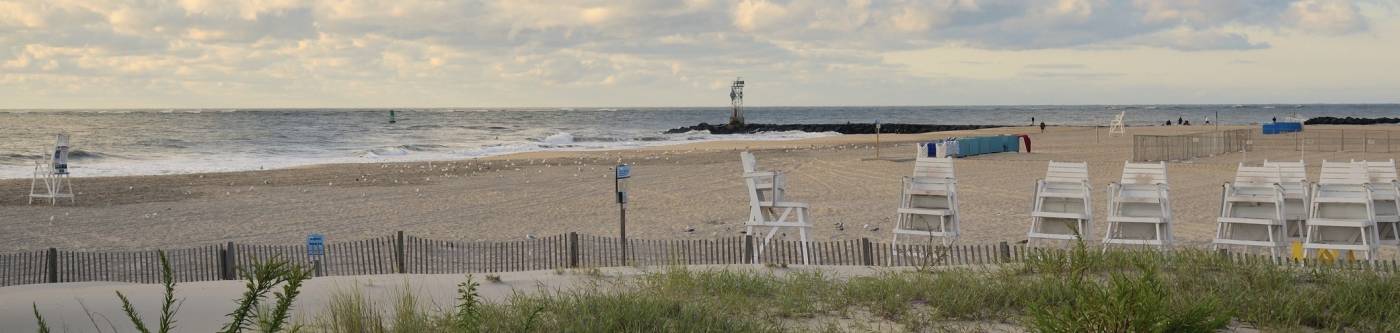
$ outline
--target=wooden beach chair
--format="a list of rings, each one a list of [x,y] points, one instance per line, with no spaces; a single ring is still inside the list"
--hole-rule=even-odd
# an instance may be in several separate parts
[[[812,227],[807,218],[808,205],[804,203],[786,202],[782,199],[786,191],[784,174],[780,171],[758,171],[756,159],[751,152],[740,152],[744,171],[742,175],[747,188],[750,206],[750,215],[746,225],[746,234],[754,236],[755,228],[767,228],[767,233],[755,248],[753,262],[758,264],[766,246],[782,228],[795,228],[801,244],[800,249],[804,264],[809,264],[809,259],[807,246],[808,238],[807,233]]]
[[[1281,186],[1282,174],[1279,166],[1245,166],[1242,162],[1238,167],[1234,181],[1224,183],[1222,190],[1220,215],[1217,220],[1217,231],[1212,244],[1213,249],[1223,246],[1262,247],[1269,250],[1271,256],[1279,256],[1287,246],[1285,189]]]
[[[1172,219],[1165,162],[1151,163],[1138,163],[1126,162],[1120,182],[1108,184],[1108,205],[1107,230],[1103,241],[1105,252],[1109,246],[1114,244],[1152,246],[1164,249],[1169,248],[1173,240],[1171,225]]]
[[[1288,225],[1286,231],[1289,238],[1302,239],[1307,229],[1305,225],[1310,214],[1311,184],[1307,177],[1305,161],[1300,160],[1296,162],[1288,161],[1273,161],[1265,160],[1262,166],[1279,168],[1281,180],[1280,184],[1284,190],[1285,216]]]
[[[1027,234],[1028,244],[1039,240],[1053,240],[1072,241],[1081,240],[1092,233],[1091,187],[1089,180],[1087,163],[1058,162],[1050,161],[1047,168],[1046,177],[1037,181],[1034,194],[1030,228]]]
[[[1361,163],[1365,165],[1369,182],[1373,195],[1375,214],[1374,219],[1377,225],[1380,244],[1396,245],[1400,243],[1400,199],[1400,183],[1397,179],[1396,162],[1392,159],[1385,161],[1352,161],[1356,163]]]
[[[1365,251],[1367,260],[1375,258],[1379,236],[1374,219],[1375,213],[1373,195],[1369,182],[1366,165],[1358,163],[1336,162],[1324,161],[1320,176],[1312,191],[1311,214],[1307,222],[1307,230],[1304,243],[1305,256],[1313,258],[1318,250],[1339,251],[1343,250],[1358,251]]]
[[[76,203],[68,168],[68,158],[70,149],[68,136],[60,133],[56,138],[56,145],[50,150],[49,159],[35,161],[34,170],[28,204],[32,204],[36,198],[49,200],[53,206],[60,198],[68,198],[72,204]],[[38,186],[41,182],[43,184],[42,191]]]
[[[936,237],[942,245],[947,246],[955,242],[959,235],[959,221],[958,204],[953,158],[931,158],[923,156],[916,158],[913,176],[903,178],[901,202],[897,212],[897,223],[892,232],[894,248],[898,248],[901,236],[912,236],[921,238],[925,242],[932,242]],[[911,244],[921,244],[919,240]]]

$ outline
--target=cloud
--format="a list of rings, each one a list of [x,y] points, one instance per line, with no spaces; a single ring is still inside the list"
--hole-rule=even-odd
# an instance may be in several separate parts
[[[1356,2],[1340,0],[831,0],[536,1],[516,0],[438,1],[306,0],[190,0],[156,1],[118,0],[0,0],[0,61],[5,77],[0,86],[42,97],[59,98],[97,89],[170,90],[197,100],[212,96],[236,100],[248,95],[280,100],[362,101],[372,97],[398,96],[400,101],[464,91],[483,97],[547,87],[639,87],[680,90],[711,86],[718,79],[743,74],[781,78],[777,85],[917,79],[900,66],[883,62],[882,53],[947,46],[1000,50],[1152,48],[1193,51],[1262,49],[1271,45],[1245,32],[1261,30],[1327,35],[1367,32],[1371,25]],[[1069,73],[1060,68],[1027,66],[1026,75],[1100,77],[1112,75]]]

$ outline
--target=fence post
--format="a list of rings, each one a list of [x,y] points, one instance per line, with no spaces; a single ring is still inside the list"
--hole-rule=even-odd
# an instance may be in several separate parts
[[[236,248],[231,241],[226,244],[225,250],[221,252],[223,255],[222,261],[223,275],[223,279],[228,280],[234,280],[237,278],[236,257]]]
[[[58,266],[57,262],[58,258],[56,248],[49,248],[46,253],[46,281],[49,283],[58,283]]]
[[[747,234],[744,236],[743,253],[740,263],[753,264],[758,262],[753,260],[754,253],[753,240],[753,236]]]
[[[571,268],[577,268],[579,261],[579,249],[578,234],[575,232],[570,232],[567,239],[568,253],[568,266]]]
[[[404,232],[401,230],[397,231],[394,245],[395,247],[395,256],[396,272],[400,274],[406,274],[405,266],[405,247],[404,240],[405,242]]]
[[[1010,262],[1010,257],[1011,257],[1009,244],[1005,240],[999,243],[998,251],[999,249],[999,257],[1001,262]]]
[[[872,244],[868,238],[861,238],[861,244],[862,258],[865,266],[874,266],[873,248]]]

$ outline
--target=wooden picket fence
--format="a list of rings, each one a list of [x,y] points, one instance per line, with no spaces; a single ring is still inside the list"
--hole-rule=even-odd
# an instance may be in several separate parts
[[[313,270],[316,276],[335,276],[393,274],[451,274],[501,272],[595,267],[754,264],[781,266],[804,264],[803,242],[776,240],[765,244],[751,236],[703,240],[658,240],[628,239],[625,249],[620,239],[571,233],[521,241],[444,241],[415,237],[399,232],[389,236],[360,240],[325,243],[324,255],[309,256],[305,245],[258,245],[230,243],[166,251],[174,280],[180,282],[240,279],[238,272],[259,262],[280,258]],[[52,249],[43,251],[0,254],[0,286],[46,283],[101,281],[144,283],[160,283],[162,271],[157,251],[87,252]],[[1023,262],[1043,251],[1005,242],[983,245],[936,246],[929,244],[898,244],[880,243],[862,239],[806,242],[806,261],[812,265],[918,267],[980,265]],[[1306,261],[1221,251],[1223,256],[1240,263],[1268,263],[1301,267],[1326,267],[1392,272],[1400,272],[1397,260],[1359,261]]]
[[[749,236],[704,240],[659,240],[629,239],[625,247],[618,238],[572,233],[520,241],[446,241],[421,238],[399,232],[389,236],[360,240],[325,243],[324,255],[309,256],[306,245],[262,245],[230,243],[165,251],[175,280],[181,282],[239,279],[239,271],[256,263],[280,258],[313,270],[316,276],[336,276],[390,274],[437,274],[501,272],[595,267],[740,264],[799,265],[804,263],[801,242],[776,240],[765,245]],[[158,250],[107,252],[66,251],[52,248],[45,251],[0,254],[0,286],[45,283],[100,281],[143,283],[159,283],[162,278]],[[867,239],[807,242],[807,263],[814,265],[897,266],[992,264],[1024,260],[1026,250],[1020,245],[970,245],[942,247],[877,243]]]

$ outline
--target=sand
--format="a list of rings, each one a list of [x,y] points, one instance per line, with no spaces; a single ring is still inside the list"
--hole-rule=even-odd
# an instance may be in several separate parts
[[[738,150],[753,149],[762,168],[783,170],[790,176],[789,199],[810,203],[816,240],[863,238],[888,240],[899,200],[900,178],[911,173],[915,141],[952,136],[1029,133],[1035,152],[993,154],[956,160],[963,217],[963,244],[984,244],[1025,239],[1034,182],[1045,173],[1046,161],[1088,161],[1091,170],[1097,238],[1101,237],[1105,185],[1119,177],[1123,161],[1131,157],[1131,138],[1108,136],[1104,127],[1051,127],[1043,134],[1035,127],[881,136],[881,159],[875,160],[874,135],[851,135],[788,141],[724,141],[617,151],[541,152],[450,162],[380,163],[326,165],[280,170],[184,175],[76,179],[78,205],[25,205],[29,180],[0,180],[0,253],[55,248],[78,250],[172,249],[228,242],[263,244],[301,244],[308,233],[324,233],[330,242],[384,236],[399,230],[421,237],[448,240],[514,240],[572,232],[609,236],[617,234],[618,207],[613,203],[612,165],[622,162],[634,165],[628,227],[629,237],[644,239],[704,239],[739,235],[747,215],[747,199],[741,178]],[[1184,244],[1207,244],[1214,233],[1221,184],[1231,178],[1237,163],[1306,157],[1314,178],[1322,159],[1397,159],[1397,153],[1358,152],[1301,154],[1282,145],[1244,154],[1235,153],[1168,165],[1177,241]],[[1129,128],[1134,134],[1164,134],[1209,131],[1207,126]],[[1400,139],[1400,126],[1309,126],[1319,128],[1394,132]],[[848,227],[837,231],[836,222]],[[879,231],[865,230],[867,223]]]

